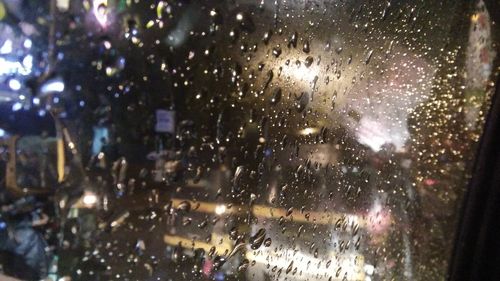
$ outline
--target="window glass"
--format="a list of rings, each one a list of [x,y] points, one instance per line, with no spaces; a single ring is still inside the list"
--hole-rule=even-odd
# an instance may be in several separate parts
[[[20,258],[20,267],[1,260],[4,275],[30,280],[48,277],[63,280],[445,280],[461,206],[498,73],[498,27],[493,14],[494,1],[229,0],[225,1],[63,0],[0,0],[0,134],[2,149],[2,231],[16,234],[21,245],[6,235],[1,249]]]

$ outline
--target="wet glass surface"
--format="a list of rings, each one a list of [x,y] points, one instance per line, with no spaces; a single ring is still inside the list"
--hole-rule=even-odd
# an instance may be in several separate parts
[[[27,265],[15,267],[2,257],[3,274],[24,279],[88,280],[445,280],[458,216],[499,69],[497,54],[500,34],[493,15],[494,1],[404,1],[314,0],[142,1],[137,0],[49,1],[4,1],[0,1],[0,115],[2,195],[1,249]]]

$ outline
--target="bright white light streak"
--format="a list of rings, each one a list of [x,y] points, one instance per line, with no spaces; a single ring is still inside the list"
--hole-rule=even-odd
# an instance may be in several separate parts
[[[65,87],[64,82],[60,80],[53,80],[48,82],[42,86],[41,91],[42,94],[53,93],[59,93],[64,91]]]

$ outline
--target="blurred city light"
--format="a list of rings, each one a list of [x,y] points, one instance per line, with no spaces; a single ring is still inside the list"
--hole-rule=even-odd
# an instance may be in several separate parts
[[[390,214],[387,209],[383,208],[382,203],[378,200],[376,200],[370,210],[367,216],[367,220],[369,227],[370,231],[375,234],[381,234],[385,233],[390,226],[392,219]]]
[[[68,0],[57,0],[56,4],[58,9],[61,11],[66,11],[68,10],[70,5],[70,1]]]
[[[8,84],[10,88],[11,89],[15,91],[17,91],[21,89],[21,84],[19,80],[15,79],[10,79],[8,83]]]
[[[85,206],[89,207],[93,207],[97,202],[97,195],[92,192],[86,192],[83,197],[83,202]]]
[[[28,49],[32,47],[32,40],[28,39],[27,39],[23,42],[23,46]]]
[[[311,82],[313,82],[318,75],[318,70],[316,66],[312,65],[308,67],[305,66],[304,63],[302,63],[298,65],[296,64],[290,64],[290,66],[286,68],[284,68],[284,71],[291,76],[294,80],[295,81],[301,81],[307,83],[303,86],[309,87]]]
[[[0,46],[0,54],[10,54],[12,52],[13,48],[13,42],[9,39],[7,39],[2,46],[1,48]]]
[[[318,132],[320,130],[317,128],[306,128],[301,130],[300,129],[299,134],[304,135],[310,135]]]
[[[223,205],[217,205],[215,208],[215,212],[217,215],[221,215],[225,213],[226,211],[226,207]]]
[[[64,91],[65,87],[65,85],[63,81],[59,78],[57,79],[55,79],[47,81],[41,88],[41,92],[42,94],[55,93],[59,93]]]
[[[108,18],[108,13],[107,9],[108,1],[106,0],[94,0],[93,3],[93,12],[97,20],[102,27],[106,27],[107,26]]]
[[[279,268],[290,268],[290,267],[308,277],[322,275],[326,276],[331,274],[332,270],[326,267],[318,267],[311,271],[311,262],[317,259],[314,256],[307,254],[307,250],[292,250],[279,253],[269,250],[264,250],[260,253],[256,254],[252,252],[248,252],[246,256],[249,260],[253,260],[257,263]],[[339,269],[339,276],[341,275],[345,278],[342,280],[363,280],[364,274],[363,262],[354,254],[347,254],[341,257],[337,256],[334,252],[329,252],[327,255],[331,257],[332,265],[329,267]],[[283,280],[285,279],[279,278],[278,280]]]
[[[31,73],[31,68],[33,66],[27,63],[26,66],[23,59],[23,65],[21,62],[8,60],[2,57],[0,57],[0,75],[17,74],[23,75],[27,75]],[[32,63],[32,58],[31,61]]]
[[[32,55],[28,55],[23,58],[22,65],[26,68],[24,69],[29,69],[29,72],[31,72],[31,69],[33,65],[33,57]]]
[[[18,110],[22,109],[22,104],[19,102],[17,102],[13,104],[12,107],[12,111],[20,111]]]
[[[369,264],[365,264],[364,267],[364,271],[365,269],[366,274],[371,275],[373,275],[375,270],[375,267],[373,265]]]

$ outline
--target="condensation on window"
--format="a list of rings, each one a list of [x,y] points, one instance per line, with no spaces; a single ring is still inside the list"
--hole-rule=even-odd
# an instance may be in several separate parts
[[[0,148],[6,225],[33,238],[41,252],[22,256],[37,277],[58,280],[445,280],[451,254],[460,209],[498,74],[498,24],[490,13],[493,1],[425,1],[295,0],[163,1],[120,0],[50,1],[36,9],[30,1],[0,1],[0,84]],[[21,278],[24,271],[2,262],[5,275]],[[6,249],[17,253],[19,246],[6,238]],[[22,216],[10,214],[23,205]]]

